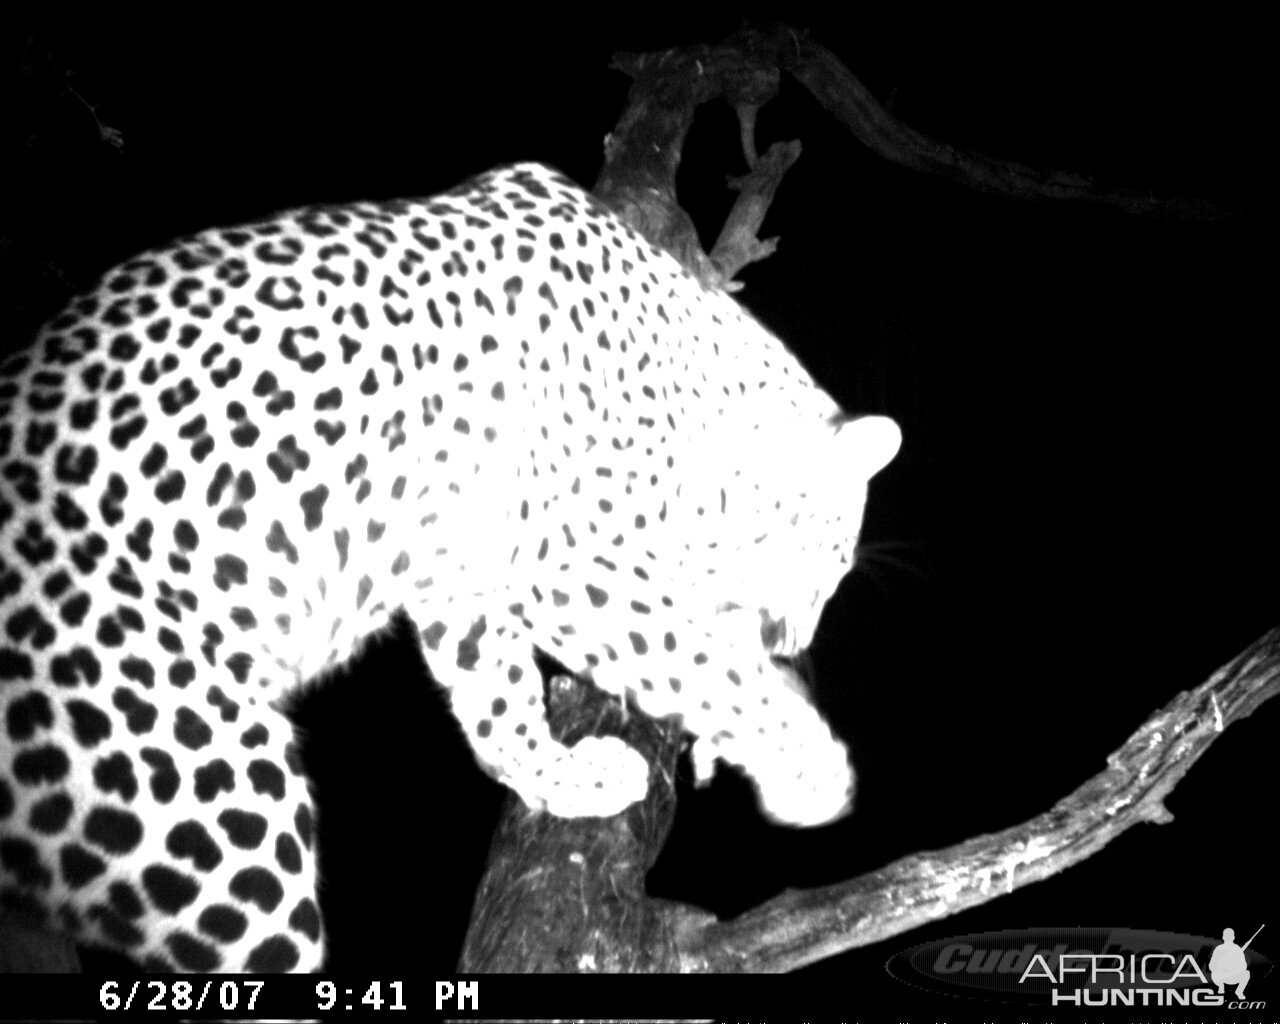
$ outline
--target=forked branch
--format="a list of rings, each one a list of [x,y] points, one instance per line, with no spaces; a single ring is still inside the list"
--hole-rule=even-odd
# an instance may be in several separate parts
[[[732,278],[746,265],[773,253],[777,240],[759,241],[754,237],[782,174],[799,155],[800,142],[779,143],[761,159],[756,154],[755,120],[758,109],[776,95],[782,72],[791,75],[842,125],[884,160],[986,193],[1024,201],[1076,202],[1113,207],[1135,216],[1186,222],[1223,222],[1239,219],[1241,212],[1192,197],[1159,197],[1140,187],[1102,182],[1082,173],[1031,166],[959,148],[924,135],[895,117],[829,49],[788,25],[776,25],[765,29],[746,28],[715,46],[695,46],[642,54],[616,53],[611,65],[634,79],[627,104],[605,146],[605,163],[593,191],[654,243],[671,251],[707,286],[736,290]],[[709,256],[701,249],[691,220],[676,200],[675,180],[685,139],[699,104],[722,99],[737,112],[747,176],[729,182],[743,194],[728,222],[733,225]]]

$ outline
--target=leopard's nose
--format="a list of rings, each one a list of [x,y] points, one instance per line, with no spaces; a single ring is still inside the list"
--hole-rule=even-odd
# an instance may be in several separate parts
[[[785,616],[775,620],[771,617],[766,609],[760,609],[761,623],[761,639],[763,647],[771,652],[775,652],[782,648],[787,639],[787,632]]]

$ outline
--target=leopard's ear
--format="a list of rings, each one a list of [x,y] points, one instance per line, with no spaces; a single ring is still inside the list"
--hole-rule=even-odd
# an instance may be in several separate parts
[[[845,465],[852,463],[858,470],[861,476],[868,479],[887,465],[898,452],[902,441],[901,430],[893,420],[882,416],[863,416],[845,419],[835,424],[836,442],[843,449]]]

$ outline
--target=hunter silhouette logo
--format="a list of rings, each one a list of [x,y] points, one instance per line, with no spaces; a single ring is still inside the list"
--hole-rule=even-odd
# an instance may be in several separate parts
[[[1223,941],[1214,951],[1211,957],[1209,967],[1211,978],[1221,996],[1227,985],[1236,985],[1236,999],[1243,999],[1245,988],[1251,976],[1246,964],[1244,952],[1265,926],[1264,922],[1243,946],[1237,946],[1234,941],[1235,936],[1233,928],[1225,928],[1223,932]]]

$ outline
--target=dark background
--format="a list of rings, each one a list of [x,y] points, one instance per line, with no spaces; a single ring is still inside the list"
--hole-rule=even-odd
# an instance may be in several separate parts
[[[611,52],[721,40],[746,12],[808,28],[908,124],[956,146],[1236,206],[1248,216],[1229,227],[1164,224],[1101,209],[992,199],[882,162],[860,146],[792,81],[761,115],[761,143],[799,137],[805,153],[781,188],[764,231],[783,238],[776,257],[744,272],[741,299],[786,342],[850,412],[886,411],[903,426],[904,450],[871,488],[863,562],[828,607],[815,649],[819,703],[850,746],[861,783],[855,814],[828,829],[789,832],[764,822],[744,781],[721,777],[707,792],[683,792],[675,831],[649,883],[652,893],[735,915],[786,888],[830,883],[1033,816],[1092,775],[1155,707],[1200,681],[1280,619],[1276,451],[1275,254],[1260,211],[1274,175],[1261,149],[1275,121],[1262,25],[1229,13],[1180,14],[1165,7],[986,4],[979,14],[911,3],[558,7],[472,4],[442,17],[434,4],[39,4],[6,10],[8,204],[4,212],[5,329],[11,340],[115,261],[174,235],[310,202],[430,194],[497,163],[537,158],[590,187],[629,83],[606,66]],[[412,646],[395,638],[380,642],[360,666],[320,685],[298,713],[320,799],[322,898],[336,973],[450,977],[503,792],[479,772]],[[883,961],[904,946],[954,933],[1035,926],[1120,925],[1212,935],[1280,924],[1270,844],[1280,713],[1270,706],[1223,737],[1168,801],[1174,823],[1136,828],[1082,866],[953,919],[810,969],[845,985],[851,1009],[911,1007],[913,994],[883,974]],[[743,169],[730,111],[702,109],[685,148],[680,195],[711,243],[732,198],[720,182]],[[89,106],[124,138],[122,149],[98,141]],[[1274,977],[1249,994],[1280,1001]]]

